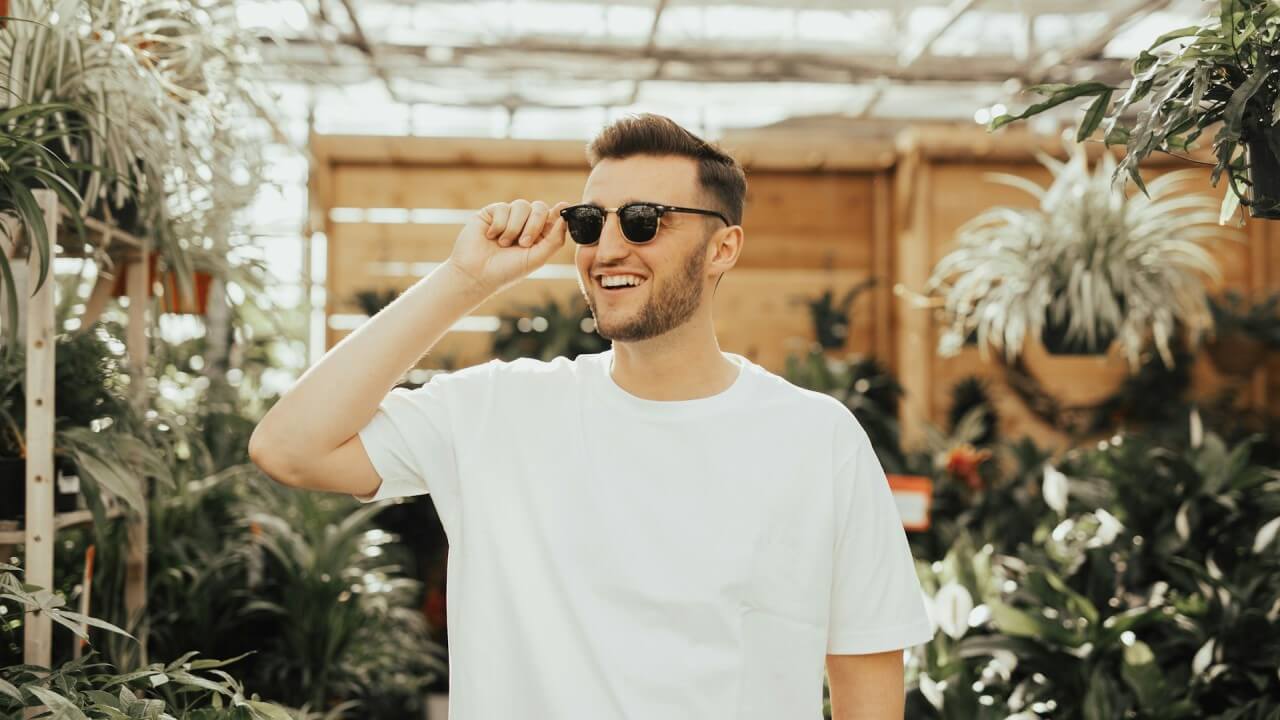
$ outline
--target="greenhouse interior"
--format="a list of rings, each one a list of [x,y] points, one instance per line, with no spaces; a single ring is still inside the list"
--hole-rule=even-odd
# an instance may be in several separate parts
[[[1280,2],[1250,0],[0,0],[0,718],[26,719],[317,720],[916,720],[1280,720]]]

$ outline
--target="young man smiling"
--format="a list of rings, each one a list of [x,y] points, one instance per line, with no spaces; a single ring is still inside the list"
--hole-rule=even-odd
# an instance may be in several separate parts
[[[269,476],[292,487],[355,494],[362,502],[431,492],[450,542],[448,605],[451,719],[817,720],[821,715],[824,658],[836,720],[903,717],[903,648],[929,640],[932,632],[897,509],[866,433],[843,405],[829,396],[797,388],[740,355],[719,350],[712,320],[713,289],[744,249],[745,175],[735,160],[663,117],[643,114],[611,124],[587,147],[591,170],[579,204],[515,201],[490,204],[466,223],[448,260],[325,355],[269,412],[251,437],[250,456]],[[460,317],[545,264],[571,238],[579,282],[609,351],[570,359],[492,361],[440,377],[415,390],[389,389]]]

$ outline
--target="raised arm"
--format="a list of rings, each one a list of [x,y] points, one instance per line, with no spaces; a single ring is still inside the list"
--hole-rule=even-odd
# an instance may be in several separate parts
[[[356,434],[374,417],[380,401],[411,366],[435,345],[451,326],[489,297],[515,283],[542,265],[565,243],[565,227],[558,213],[564,202],[550,209],[545,203],[519,200],[509,203],[494,203],[477,212],[461,230],[449,259],[330,350],[287,391],[258,424],[249,442],[249,453],[253,462],[274,480],[292,487],[369,496],[381,482]]]

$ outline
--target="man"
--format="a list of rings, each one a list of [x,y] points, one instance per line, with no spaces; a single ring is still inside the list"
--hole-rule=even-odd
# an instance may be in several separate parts
[[[590,172],[580,204],[517,201],[488,205],[466,222],[447,261],[330,351],[271,410],[253,434],[249,454],[269,476],[292,487],[350,493],[366,501],[431,492],[450,542],[447,611],[450,646],[450,717],[454,720],[536,719],[541,720],[816,720],[821,714],[824,655],[836,720],[903,717],[903,649],[933,635],[898,513],[867,435],[842,403],[796,387],[738,354],[720,351],[712,323],[713,286],[734,266],[744,246],[745,176],[738,162],[662,116],[623,118],[588,145]],[[611,350],[572,359],[491,361],[437,378],[417,390],[389,389],[460,317],[546,263],[568,238],[574,240],[580,287]]]

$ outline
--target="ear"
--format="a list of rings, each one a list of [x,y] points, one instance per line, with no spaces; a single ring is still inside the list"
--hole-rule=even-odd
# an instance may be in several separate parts
[[[712,235],[709,243],[710,255],[708,269],[718,274],[726,272],[734,267],[742,251],[745,240],[743,228],[739,225],[734,225],[717,230]]]

